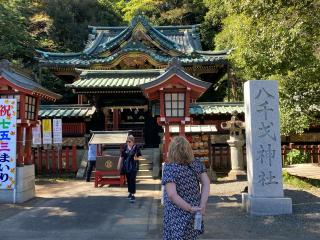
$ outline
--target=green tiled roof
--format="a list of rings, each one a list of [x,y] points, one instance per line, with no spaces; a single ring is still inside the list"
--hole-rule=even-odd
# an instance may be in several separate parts
[[[164,70],[158,70],[153,70],[86,70],[82,72],[80,76],[80,80],[76,81],[71,84],[66,84],[66,87],[77,89],[82,88],[139,88],[140,85],[149,82],[153,80],[159,76],[164,73]]]
[[[39,62],[46,66],[57,67],[68,67],[87,68],[94,64],[108,64],[128,53],[136,53],[147,54],[154,60],[161,63],[167,64],[173,57],[177,57],[184,66],[195,64],[209,64],[218,63],[226,64],[226,58],[228,51],[213,52],[207,51],[202,51],[200,42],[198,25],[191,25],[184,27],[183,26],[171,27],[166,26],[162,27],[153,27],[141,16],[136,16],[128,27],[89,27],[93,30],[89,37],[90,41],[86,47],[82,52],[74,53],[54,53],[37,51],[40,55]],[[133,37],[133,31],[139,22],[145,29],[149,39],[154,43],[155,47],[160,48],[157,50],[153,49]],[[109,53],[101,57],[100,53]]]
[[[167,55],[163,55],[154,52],[148,49],[138,48],[133,48],[129,48],[123,49],[112,55],[107,57],[88,57],[81,54],[77,55],[58,55],[49,57],[46,59],[40,59],[40,62],[45,65],[56,66],[69,66],[83,68],[87,68],[94,64],[108,64],[125,54],[130,53],[135,53],[146,54],[156,61],[166,64],[171,61],[173,57]],[[192,56],[185,56],[177,57],[181,63],[185,66],[195,64],[214,64],[212,63],[221,64],[225,64],[226,60],[227,52],[225,51],[223,52],[212,52],[209,54],[196,54],[196,53]]]
[[[223,114],[230,114],[234,111],[236,111],[239,113],[244,113],[244,103],[242,102],[200,102],[196,103],[190,104],[190,114],[195,115],[204,115]]]
[[[40,108],[39,114],[38,114],[40,118],[67,117],[83,117],[81,118],[87,117],[91,117],[94,113],[96,111],[96,107],[86,104],[81,105],[79,104],[75,104],[73,105],[41,105]]]

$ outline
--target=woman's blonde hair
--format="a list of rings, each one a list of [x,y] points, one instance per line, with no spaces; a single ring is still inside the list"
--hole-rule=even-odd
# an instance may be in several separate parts
[[[133,135],[128,135],[127,138],[127,142],[129,140],[133,142],[134,144],[135,139]]]
[[[186,138],[182,136],[175,136],[171,141],[168,152],[168,158],[169,162],[183,165],[187,165],[191,163],[194,157],[194,155],[191,146]]]

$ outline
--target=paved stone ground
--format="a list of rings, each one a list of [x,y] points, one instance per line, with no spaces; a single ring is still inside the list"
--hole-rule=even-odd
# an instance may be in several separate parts
[[[161,239],[162,217],[162,209],[160,202],[159,180],[149,180],[138,183],[137,203],[130,204],[126,198],[126,188],[110,187],[94,188],[92,183],[88,183],[81,181],[39,181],[36,186],[37,194],[36,198],[23,204],[0,204],[0,229],[2,239],[75,239],[79,240],[90,239]],[[285,186],[285,195],[293,199],[293,214],[280,216],[250,216],[245,212],[241,210],[241,191],[245,186],[247,182],[234,182],[222,179],[217,183],[211,185],[211,191],[205,220],[206,232],[200,239],[320,239],[320,190],[305,191]]]
[[[246,182],[229,182],[225,179],[221,179],[218,184],[211,185],[211,193],[208,203],[207,214],[205,218],[206,224],[206,232],[200,239],[311,239],[320,239],[320,189],[314,189],[309,192],[285,186],[285,196],[293,198],[293,215],[271,216],[251,216],[241,209],[241,191],[246,186]]]

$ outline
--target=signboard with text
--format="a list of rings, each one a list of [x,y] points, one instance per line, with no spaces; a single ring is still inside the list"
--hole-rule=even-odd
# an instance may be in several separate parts
[[[16,124],[17,106],[16,99],[0,99],[0,189],[15,189],[16,169]]]
[[[53,119],[53,143],[56,144],[61,144],[62,142],[62,119]]]
[[[35,145],[41,145],[41,127],[42,126],[38,125],[37,126],[32,128],[32,144]]]

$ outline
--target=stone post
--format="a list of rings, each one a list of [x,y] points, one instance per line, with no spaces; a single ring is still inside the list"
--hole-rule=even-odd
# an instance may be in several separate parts
[[[292,214],[292,202],[291,198],[285,198],[283,189],[282,176],[281,145],[279,121],[280,122],[279,116],[278,91],[277,81],[263,80],[255,81],[247,81],[244,85],[245,111],[246,123],[246,137],[247,159],[248,185],[248,194],[243,193],[242,198],[243,205],[250,214],[257,215],[267,215]]]
[[[228,130],[230,130],[230,139],[226,141],[228,143],[230,147],[231,165],[231,170],[228,174],[228,178],[234,180],[246,180],[246,173],[244,169],[243,154],[243,149],[244,141],[242,131],[244,128],[244,122],[237,120],[237,117],[236,117],[238,113],[235,110],[232,114],[231,120],[226,122],[221,123],[221,128]]]

